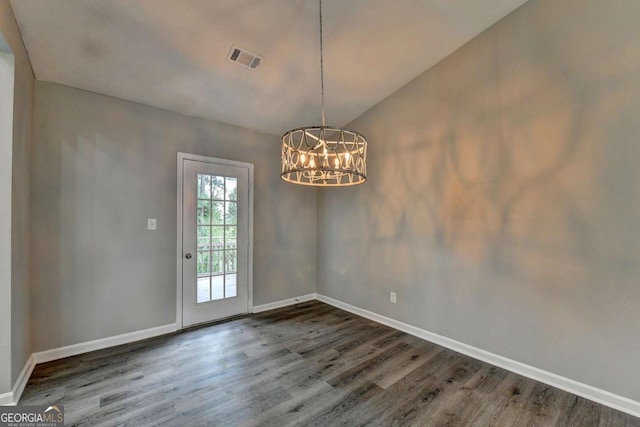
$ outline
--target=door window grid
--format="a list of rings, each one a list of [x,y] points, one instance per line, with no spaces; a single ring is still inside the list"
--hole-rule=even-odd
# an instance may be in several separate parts
[[[196,303],[202,303],[222,299],[237,297],[237,178],[203,174],[197,174],[197,192],[198,196],[196,217],[197,231],[197,282]]]

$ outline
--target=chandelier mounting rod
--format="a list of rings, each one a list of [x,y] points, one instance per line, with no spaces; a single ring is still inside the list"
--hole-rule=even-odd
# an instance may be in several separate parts
[[[323,30],[322,7],[322,0],[319,0],[319,13],[320,33],[319,31],[320,37],[320,60],[321,82],[321,99],[322,121],[322,126],[326,126],[325,117],[325,106],[324,83],[324,75],[323,52]]]

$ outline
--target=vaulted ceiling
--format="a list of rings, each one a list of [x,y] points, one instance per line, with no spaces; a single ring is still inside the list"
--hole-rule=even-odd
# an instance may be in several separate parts
[[[320,97],[318,1],[311,0],[11,0],[12,6],[37,78],[199,117],[220,121],[279,135],[289,128],[320,123]],[[520,0],[323,0],[326,106],[328,124],[342,126],[354,119],[525,2]],[[255,72],[226,60],[232,44],[264,56],[262,63]]]

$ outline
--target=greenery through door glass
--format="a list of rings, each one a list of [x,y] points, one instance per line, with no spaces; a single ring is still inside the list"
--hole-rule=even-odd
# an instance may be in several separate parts
[[[237,271],[237,179],[198,174],[197,238],[198,243],[197,272],[200,277]]]

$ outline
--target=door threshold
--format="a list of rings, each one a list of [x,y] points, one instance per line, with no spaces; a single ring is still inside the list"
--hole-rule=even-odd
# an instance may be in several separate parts
[[[226,323],[244,318],[250,317],[252,313],[242,313],[244,314],[239,314],[226,317],[223,318],[196,324],[184,327],[179,331],[189,331],[211,326],[214,326],[220,324]]]

